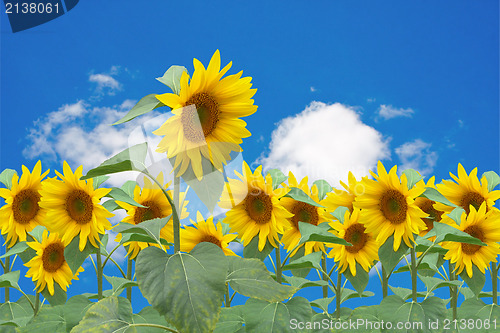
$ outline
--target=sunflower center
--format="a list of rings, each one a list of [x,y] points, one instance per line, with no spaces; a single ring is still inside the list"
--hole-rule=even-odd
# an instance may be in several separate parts
[[[44,270],[51,273],[55,272],[63,265],[65,261],[64,252],[64,247],[61,243],[57,242],[56,243],[52,243],[47,246],[43,251],[42,258],[43,266]]]
[[[12,209],[15,221],[20,224],[27,224],[34,219],[40,209],[38,203],[40,199],[40,196],[37,191],[30,189],[25,189],[19,192],[13,199]]]
[[[297,230],[299,230],[299,222],[304,222],[318,226],[319,216],[316,207],[306,203],[300,201],[296,201],[291,212],[295,215],[291,219],[292,223],[293,223]]]
[[[426,198],[423,198],[423,200],[420,204],[416,205],[424,212],[430,215],[426,218],[422,219],[426,225],[427,229],[425,230],[429,231],[434,228],[433,227],[433,221],[439,222],[441,220],[443,212],[441,211],[436,210],[433,206],[435,203],[435,201],[430,200]]]
[[[485,200],[483,196],[476,192],[467,192],[462,198],[460,202],[460,206],[464,209],[467,214],[469,214],[470,210],[470,205],[472,205],[477,211],[481,205]]]
[[[272,202],[270,197],[259,189],[253,189],[249,191],[244,202],[244,206],[250,218],[259,224],[264,224],[268,223],[271,219],[272,207]]]
[[[346,251],[350,253],[358,253],[364,247],[368,240],[368,236],[365,232],[365,227],[359,223],[355,223],[348,227],[345,232],[344,239],[348,242],[352,244],[352,246],[345,246]]]
[[[217,101],[210,95],[205,92],[201,92],[193,95],[189,99],[184,106],[195,105],[195,109],[191,108],[186,108],[186,111],[182,113],[181,120],[186,138],[193,142],[199,142],[204,141],[206,137],[210,135],[215,128],[219,119],[219,106]],[[199,130],[198,121],[201,126],[202,132]]]
[[[393,189],[388,189],[382,196],[380,200],[380,208],[384,216],[388,220],[393,224],[402,224],[405,220],[408,207],[404,195],[400,192]]]
[[[478,227],[474,225],[467,227],[463,232],[467,233],[472,236],[479,239],[480,239],[483,243],[485,239],[483,231]],[[462,249],[462,250],[465,254],[472,255],[478,251],[481,247],[480,245],[476,245],[464,243],[461,243]]]
[[[161,213],[161,210],[159,206],[156,202],[152,201],[146,201],[141,204],[144,206],[146,206],[146,208],[141,207],[137,207],[134,216],[134,224],[138,224],[147,220],[163,217]]]
[[[222,245],[219,239],[212,235],[204,235],[202,239],[201,238],[200,243],[203,242],[209,242],[214,244],[222,248]]]
[[[73,190],[67,197],[65,206],[69,216],[78,224],[85,224],[89,223],[92,219],[93,207],[92,199],[89,194],[82,190]]]

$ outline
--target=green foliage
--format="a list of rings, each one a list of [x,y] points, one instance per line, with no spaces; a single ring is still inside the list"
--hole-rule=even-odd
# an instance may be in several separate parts
[[[171,216],[169,216],[162,218],[158,218],[145,221],[138,224],[132,224],[121,222],[113,228],[114,232],[125,234],[132,234],[143,235],[151,237],[154,242],[161,245],[161,241],[160,232],[162,228],[166,225],[169,220]],[[126,242],[122,238],[122,243]],[[126,241],[130,241],[129,237]]]
[[[308,287],[320,287],[327,286],[329,285],[327,281],[321,280],[312,281],[302,277],[296,276],[284,276],[284,278],[290,285],[298,290],[301,289]]]
[[[321,271],[322,270],[320,262],[322,256],[322,252],[318,251],[319,252],[314,252],[305,256],[302,257],[292,262],[291,262],[283,267],[283,271],[294,269],[310,268],[314,268],[319,270]]]
[[[49,292],[47,287],[44,288],[41,293],[48,303],[53,306],[65,304],[67,299],[67,293],[60,287],[58,283],[54,281],[54,293],[52,296]]]
[[[344,223],[345,214],[349,209],[346,207],[340,206],[335,209],[335,210],[332,214],[339,222]]]
[[[243,256],[246,258],[256,258],[262,260],[262,261],[273,251],[274,247],[270,244],[268,240],[266,240],[266,243],[262,251],[259,251],[258,248],[259,236],[257,235],[244,247],[243,252]]]
[[[272,179],[272,186],[273,190],[277,189],[282,183],[286,181],[288,177],[285,175],[284,175],[282,171],[278,169],[272,169],[268,171],[268,174],[270,174]]]
[[[303,269],[292,269],[291,272],[295,277],[299,277],[306,278],[308,275],[311,269],[309,268],[305,268]],[[289,261],[290,263],[304,256],[305,252],[305,247],[301,246],[292,257],[291,255]]]
[[[26,241],[22,241],[17,243],[7,251],[4,255],[0,256],[0,260],[2,258],[9,257],[16,254],[23,253],[26,249],[30,248]]]
[[[111,295],[115,296],[119,296],[124,289],[128,287],[133,287],[138,286],[137,282],[133,281],[123,278],[111,276],[108,276],[104,275],[105,279],[112,285],[112,290]]]
[[[423,307],[419,303],[411,302],[406,303],[403,299],[395,295],[391,295],[383,299],[377,310],[377,317],[387,322],[393,323],[394,328],[398,322],[406,323],[407,322],[420,323],[424,324],[427,323]],[[402,330],[398,332],[416,332],[413,330]]]
[[[246,332],[244,325],[245,321],[243,315],[243,311],[244,305],[238,305],[231,307],[222,309],[219,320],[213,333],[242,333]]]
[[[374,296],[374,293],[370,291],[365,291],[361,293],[359,293],[351,289],[346,288],[342,288],[341,297],[341,303],[353,298],[358,298],[358,297],[362,298],[366,297],[370,297]]]
[[[313,206],[322,207],[324,207],[323,206],[316,202],[307,195],[302,189],[295,187],[291,187],[289,192],[285,195],[292,198],[294,199],[294,200],[303,202]]]
[[[323,200],[328,192],[332,191],[332,187],[330,185],[326,180],[320,179],[322,180],[317,180],[312,184],[315,185],[316,185],[318,190],[318,196],[319,200]]]
[[[444,241],[457,242],[471,244],[475,245],[486,246],[487,245],[478,239],[472,236],[449,225],[443,223],[435,222],[434,224],[434,228],[428,232],[427,236],[436,236],[435,243],[439,243]]]
[[[460,274],[460,276],[474,293],[477,297],[479,295],[485,284],[486,279],[485,278],[485,274],[484,274],[479,270],[475,264],[472,264],[472,277],[469,277],[467,273],[465,267],[463,270]]]
[[[13,271],[4,274],[0,276],[0,288],[12,288],[19,289],[19,287],[18,283],[20,275],[20,271]]]
[[[328,307],[335,298],[336,297],[329,297],[327,298],[321,298],[310,302],[311,306],[317,307],[318,308],[325,313],[329,313]]]
[[[85,248],[81,252],[79,249],[79,236],[77,236],[65,247],[64,252],[64,257],[74,275],[81,266],[85,260],[90,254],[95,253],[97,249],[87,240]]]
[[[123,118],[112,124],[115,125],[121,124],[131,120],[141,115],[143,115],[159,107],[166,106],[162,103],[155,97],[157,94],[148,94],[139,100],[139,101]]]
[[[444,204],[453,207],[457,207],[456,205],[452,203],[438,191],[436,189],[428,187],[422,195],[424,197],[425,197],[430,200]]]
[[[31,307],[25,302],[23,302],[21,297],[17,302],[7,302],[0,304],[0,331],[5,332],[15,332],[15,327],[21,327],[26,325],[30,320],[33,316],[33,312]]]
[[[356,262],[356,274],[354,277],[351,273],[349,268],[346,269],[343,274],[349,281],[359,294],[361,295],[368,283],[369,279],[368,271],[367,273],[360,264]]]
[[[407,169],[402,172],[405,176],[406,174],[407,182],[407,186],[410,191],[413,187],[414,187],[416,183],[423,179],[423,178],[416,170],[412,169]]]
[[[4,169],[0,175],[0,183],[2,183],[6,188],[10,190],[12,187],[12,179],[15,174],[17,174],[17,172],[15,170],[11,169]]]
[[[399,249],[396,251],[393,250],[394,235],[391,235],[386,241],[386,242],[379,247],[378,253],[380,260],[383,266],[387,272],[392,272],[396,266],[406,254],[409,248],[402,239]]]
[[[109,176],[101,175],[103,176],[98,176],[93,178],[93,187],[94,189],[98,189],[102,184],[110,178]]]
[[[127,193],[121,189],[119,188],[112,188],[110,192],[109,192],[107,196],[114,199],[115,200],[124,202],[136,207],[140,207],[144,208],[146,207],[138,203]]]
[[[497,185],[498,186],[500,183],[500,177],[496,172],[492,171],[489,171],[484,173],[483,174],[481,178],[481,179],[486,178],[488,191],[493,191]]]
[[[314,241],[328,243],[346,245],[350,246],[351,244],[344,240],[344,239],[334,235],[334,234],[327,231],[328,225],[327,223],[321,223],[318,227],[312,224],[301,222],[299,222],[299,227],[301,238],[298,244],[300,245],[305,243],[309,241]]]
[[[144,324],[151,324],[158,325],[170,328],[170,329],[175,330],[173,326],[166,321],[164,317],[159,314],[153,307],[147,306],[141,310],[138,314],[133,314],[132,318],[135,325]],[[161,328],[149,327],[142,326],[140,327],[136,327],[137,333],[163,333],[167,331]]]
[[[159,82],[163,83],[171,89],[173,93],[178,95],[180,92],[180,80],[183,72],[184,72],[188,73],[187,69],[183,66],[172,65],[167,71],[166,71],[162,77],[156,78]]]

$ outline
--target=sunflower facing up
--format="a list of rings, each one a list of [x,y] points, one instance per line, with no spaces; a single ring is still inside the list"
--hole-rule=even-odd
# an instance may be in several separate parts
[[[170,93],[155,96],[159,101],[171,108],[174,115],[167,120],[154,134],[164,136],[158,146],[156,152],[166,152],[169,158],[175,157],[174,169],[177,176],[182,176],[190,164],[199,181],[203,177],[203,173],[201,160],[202,156],[207,159],[219,170],[230,160],[230,151],[242,152],[240,145],[243,138],[249,137],[251,133],[246,129],[246,123],[239,117],[245,117],[254,113],[257,109],[252,98],[257,89],[251,89],[251,77],[241,78],[242,72],[222,78],[225,73],[231,68],[231,62],[220,71],[221,61],[218,49],[212,57],[206,70],[198,59],[193,60],[195,70],[191,79],[185,71],[181,74],[179,95]]]
[[[215,226],[212,216],[205,220],[199,211],[197,214],[197,222],[191,221],[194,226],[187,226],[181,230],[181,251],[189,252],[198,244],[204,242],[210,242],[220,247],[226,256],[228,255],[237,256],[232,250],[228,248],[228,244],[236,238],[237,234],[229,234],[223,235],[221,223],[219,221]]]
[[[379,260],[378,255],[378,243],[373,235],[367,232],[364,225],[359,222],[359,209],[354,209],[353,212],[346,211],[343,224],[337,221],[329,222],[332,229],[330,232],[352,244],[351,246],[336,244],[331,244],[332,249],[328,256],[334,258],[335,262],[338,262],[340,273],[342,273],[349,267],[351,275],[356,276],[356,262],[360,264],[367,273],[374,261]]]
[[[483,202],[477,210],[471,205],[469,214],[462,212],[460,225],[453,223],[454,227],[478,239],[487,244],[487,246],[483,246],[464,243],[452,242],[442,242],[441,246],[449,251],[444,255],[444,259],[456,264],[455,270],[459,275],[465,267],[468,276],[472,277],[473,271],[472,267],[473,263],[483,274],[491,262],[497,262],[496,258],[500,253],[500,231],[498,224],[500,213],[498,210],[491,210],[487,211],[487,203]]]
[[[328,221],[329,217],[328,217],[330,210],[326,211],[325,208],[316,206],[303,202],[295,200],[289,197],[281,197],[280,202],[284,208],[294,215],[287,219],[289,223],[289,227],[285,229],[283,236],[281,240],[288,251],[292,251],[297,245],[302,237],[299,229],[299,222],[306,222],[317,226],[321,223]],[[316,184],[309,188],[308,183],[308,177],[304,177],[299,184],[292,172],[289,172],[287,188],[294,187],[300,188],[303,191],[315,202],[323,206],[324,200],[320,202],[318,195],[318,190]],[[323,242],[316,242],[312,241],[304,244],[305,255],[309,254],[316,251],[325,251]],[[298,248],[291,254],[294,255],[298,249]]]
[[[27,243],[30,247],[36,251],[36,256],[24,265],[30,268],[25,277],[31,277],[33,282],[37,281],[36,288],[39,293],[47,287],[50,295],[54,295],[54,280],[65,292],[72,279],[78,280],[78,274],[85,270],[80,266],[74,275],[65,259],[64,254],[65,246],[57,233],[51,233],[49,237],[47,230],[44,230],[41,243],[37,241]]]
[[[438,210],[434,207],[436,202],[427,198],[420,196],[415,199],[415,204],[424,212],[428,214],[428,217],[423,218],[423,220],[426,225],[426,229],[421,230],[419,234],[421,236],[425,236],[433,227],[433,222],[440,222],[442,218],[443,211]],[[432,188],[436,189],[435,184],[435,177],[433,176],[425,183],[423,180],[419,181],[419,186],[423,186],[426,188]],[[430,240],[433,240],[432,236]]]
[[[42,187],[42,179],[48,174],[49,170],[42,174],[42,168],[41,163],[39,160],[35,165],[31,173],[28,168],[23,165],[22,168],[23,172],[20,178],[16,173],[12,178],[12,186],[10,190],[6,188],[0,188],[0,197],[5,198],[5,204],[0,210],[0,228],[3,235],[7,234],[6,239],[8,243],[8,247],[12,247],[18,240],[22,241],[26,241],[26,233],[32,231],[35,226],[43,224],[43,219],[45,215],[45,210],[40,207],[39,203],[41,196],[40,191]]]
[[[337,208],[341,206],[346,207],[352,212],[353,210],[353,203],[356,196],[364,193],[363,183],[358,182],[350,170],[348,176],[348,185],[341,181],[339,182],[346,191],[341,190],[333,189],[333,191],[326,194],[326,198],[324,200],[324,206],[328,208],[332,213]]]
[[[45,180],[42,185],[40,207],[47,209],[46,226],[49,230],[59,232],[62,236],[62,240],[66,246],[79,234],[79,250],[83,251],[88,240],[94,247],[98,247],[98,243],[100,243],[99,234],[104,234],[106,230],[111,229],[111,223],[106,219],[115,215],[106,210],[100,203],[101,198],[108,194],[112,190],[107,188],[93,189],[93,179],[81,180],[83,166],[78,167],[73,174],[73,172],[65,160],[63,166],[63,174],[55,171],[60,180],[54,178]]]
[[[146,208],[134,206],[124,202],[116,201],[116,203],[127,211],[127,216],[121,221],[132,224],[138,224],[151,219],[169,217],[172,213],[172,208],[168,200],[161,189],[157,185],[152,183],[147,177],[144,177],[144,187],[142,188],[138,185],[135,186],[133,199],[138,203],[146,207]],[[157,244],[153,244],[139,241],[125,242],[124,246],[128,247],[128,255],[129,259],[134,259],[141,250],[149,246],[160,246]],[[173,241],[173,225],[171,217],[164,227],[160,231],[160,237],[172,243]],[[183,204],[182,211],[180,215],[180,219],[186,218],[189,215],[186,206],[188,201],[184,200],[185,192],[180,194],[180,199]],[[159,183],[163,185],[165,180],[161,171],[156,178]],[[122,235],[118,234],[116,238],[117,243],[121,241]],[[172,191],[167,189],[167,193],[172,197]],[[164,185],[165,190],[171,185],[168,183]]]
[[[282,234],[286,225],[288,225],[287,218],[291,218],[293,214],[287,211],[278,200],[286,194],[286,190],[280,188],[273,190],[272,183],[272,179],[269,174],[264,178],[262,174],[262,165],[256,168],[253,174],[246,162],[243,162],[243,175],[235,171],[240,180],[236,179],[229,179],[229,183],[226,183],[219,204],[220,208],[231,209],[226,214],[225,222],[229,224],[232,231],[237,232],[245,247],[254,237],[259,236],[258,248],[261,252],[268,240],[272,246],[277,247],[276,240],[279,243],[278,233]]]
[[[361,181],[365,188],[365,193],[356,197],[353,208],[362,209],[359,220],[365,227],[367,232],[377,235],[377,241],[382,245],[392,235],[394,235],[393,248],[395,252],[399,249],[402,239],[409,247],[413,246],[414,238],[413,234],[418,234],[427,227],[422,219],[428,216],[414,202],[415,198],[422,194],[426,188],[418,184],[408,191],[406,174],[401,174],[401,181],[397,175],[397,166],[394,166],[388,174],[380,160],[377,167],[378,175],[370,171],[375,180],[369,179],[364,179]]]
[[[500,190],[488,191],[488,186],[486,177],[483,176],[480,182],[477,176],[477,168],[472,170],[468,176],[463,166],[459,162],[458,167],[458,177],[450,172],[450,176],[456,181],[456,183],[450,180],[443,180],[441,184],[437,184],[436,186],[440,193],[446,197],[452,203],[463,208],[468,214],[472,205],[477,211],[483,202],[486,202],[486,209],[488,210],[492,208],[496,200],[500,199]],[[436,203],[435,208],[449,214],[454,208],[440,203]]]

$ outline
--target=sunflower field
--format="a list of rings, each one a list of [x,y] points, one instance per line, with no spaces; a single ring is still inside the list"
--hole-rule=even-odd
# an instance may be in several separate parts
[[[239,73],[225,76],[232,64],[221,67],[220,53],[216,51],[207,67],[195,58],[192,77],[184,66],[172,66],[159,79],[172,93],[145,95],[115,127],[160,107],[172,114],[154,133],[162,139],[156,148],[145,143],[132,146],[84,173],[83,168],[65,163],[52,176],[39,160],[31,171],[23,165],[21,173],[6,168],[0,175],[0,196],[5,201],[0,210],[0,229],[5,241],[0,282],[6,301],[0,305],[0,332],[212,332],[221,333],[262,332],[500,332],[500,308],[498,298],[500,239],[500,210],[494,205],[500,197],[500,177],[492,170],[479,175],[477,168],[467,172],[461,164],[449,173],[452,179],[423,178],[417,170],[408,169],[398,173],[397,166],[386,167],[379,161],[375,170],[358,180],[349,172],[348,183],[330,184],[326,180],[300,179],[287,170],[252,168],[244,161],[234,176],[225,170],[250,134],[243,119],[257,112],[251,79]],[[72,282],[82,277],[82,264],[90,259],[97,283],[86,293],[67,298]],[[150,150],[165,153],[174,172],[154,172],[147,161]],[[226,211],[223,217],[189,212],[188,192],[193,192],[210,212],[217,206]],[[140,172],[140,181],[127,181],[120,187],[105,186],[109,175],[129,171]],[[132,293],[140,293],[151,304],[135,314],[132,308]],[[122,246],[127,250],[126,267],[122,267],[111,255]],[[380,281],[382,295],[366,289],[370,280]],[[105,276],[103,267],[114,264],[121,274],[117,276]],[[115,249],[108,250],[108,229],[117,233]],[[407,276],[404,286],[391,286],[393,275]],[[33,292],[21,289],[19,279],[33,280]],[[121,209],[127,216],[115,226],[109,221]],[[373,305],[347,306],[352,299],[369,300]],[[241,257],[230,248],[234,241],[243,247]],[[22,293],[20,299],[11,300],[10,290]],[[322,297],[313,300],[309,291],[316,290]],[[23,261],[22,270],[14,270],[14,262]],[[102,290],[106,280],[112,289]],[[179,223],[189,217],[190,224]]]

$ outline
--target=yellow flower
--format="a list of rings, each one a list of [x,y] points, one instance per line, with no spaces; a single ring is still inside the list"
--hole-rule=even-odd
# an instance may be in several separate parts
[[[201,180],[203,173],[201,160],[202,156],[207,159],[220,171],[229,159],[231,151],[241,152],[242,138],[250,137],[251,133],[246,129],[246,122],[238,118],[252,115],[257,109],[252,98],[257,89],[251,89],[251,77],[241,78],[242,72],[222,78],[225,73],[231,68],[231,62],[221,70],[220,52],[216,50],[206,70],[198,59],[193,60],[195,70],[190,81],[187,73],[183,72],[180,81],[180,90],[179,95],[169,93],[157,96],[158,100],[171,108],[174,115],[170,118],[157,130],[152,133],[163,137],[157,148],[157,152],[166,152],[169,158],[175,157],[175,167],[177,176],[183,175],[190,163],[197,178]]]
[[[441,184],[437,184],[436,186],[440,193],[448,199],[452,203],[463,208],[468,214],[471,206],[473,206],[477,211],[482,203],[486,201],[486,209],[489,210],[494,204],[496,200],[500,198],[500,190],[488,191],[488,186],[486,177],[483,177],[480,183],[477,174],[477,168],[473,169],[468,176],[462,165],[458,163],[458,178],[450,172],[450,176],[456,181],[456,183],[450,180],[443,180]],[[436,203],[435,208],[449,214],[454,208],[440,203]]]
[[[419,234],[421,236],[425,236],[429,231],[433,229],[433,222],[441,222],[442,218],[443,211],[440,211],[434,208],[436,202],[427,198],[421,196],[415,199],[415,204],[424,212],[429,216],[422,219],[426,225],[426,229],[421,230]],[[433,175],[426,184],[422,179],[419,183],[419,186],[423,186],[426,188],[432,188],[436,189],[435,184],[435,178]],[[432,240],[436,237],[431,237],[430,240]]]
[[[365,226],[359,222],[359,210],[355,208],[352,213],[346,211],[343,224],[335,221],[329,222],[334,234],[352,244],[352,246],[348,246],[337,244],[330,245],[332,248],[328,256],[334,258],[335,262],[339,263],[340,274],[342,273],[349,267],[350,273],[356,277],[356,262],[360,264],[367,273],[374,261],[378,259],[378,244],[374,236],[366,231]]]
[[[237,232],[239,236],[244,242],[245,247],[257,234],[259,238],[258,247],[259,251],[263,250],[267,239],[273,247],[278,247],[276,240],[279,243],[278,233],[282,234],[284,226],[288,224],[287,219],[294,216],[284,208],[278,200],[287,192],[282,189],[273,190],[272,185],[272,177],[268,174],[264,180],[262,173],[262,166],[260,166],[252,173],[246,162],[243,162],[243,175],[237,172],[235,172],[241,180],[233,179],[229,179],[229,183],[226,183],[219,204],[220,208],[232,209],[226,213],[225,222],[229,224],[232,231]]]
[[[82,166],[76,169],[74,174],[69,166],[64,160],[63,167],[63,174],[55,171],[61,180],[54,179],[47,179],[42,185],[40,207],[47,209],[46,226],[51,232],[58,232],[62,234],[62,240],[66,246],[79,234],[79,250],[83,251],[88,240],[96,248],[100,242],[99,234],[104,234],[106,230],[111,229],[111,223],[106,219],[115,215],[106,210],[100,203],[101,198],[107,194],[112,190],[103,188],[99,189],[93,189],[93,179],[86,180],[79,180],[82,176]]]
[[[36,256],[24,265],[30,268],[25,277],[32,277],[33,282],[37,281],[36,288],[39,293],[47,287],[50,295],[54,295],[54,281],[58,283],[61,288],[66,291],[72,279],[78,280],[78,273],[85,271],[80,266],[74,275],[65,259],[64,254],[65,246],[57,233],[51,233],[49,237],[47,230],[44,230],[41,244],[37,241],[27,243],[30,247],[36,251]]]
[[[490,262],[497,262],[496,258],[500,253],[500,230],[498,226],[498,222],[500,218],[500,212],[495,209],[487,211],[486,206],[486,202],[483,202],[477,211],[472,204],[469,214],[462,213],[460,225],[453,223],[454,227],[478,239],[487,244],[487,246],[474,245],[465,243],[451,242],[445,242],[441,243],[442,247],[448,250],[444,258],[456,264],[455,270],[459,275],[463,270],[465,266],[468,277],[472,277],[473,270],[472,264],[476,265],[483,274],[488,267]]]
[[[359,219],[361,223],[365,225],[367,232],[377,235],[377,241],[382,245],[392,235],[394,235],[393,248],[395,252],[399,249],[402,238],[408,247],[412,247],[414,240],[413,234],[418,234],[427,227],[421,218],[429,216],[414,204],[414,199],[424,192],[425,188],[418,184],[408,191],[406,174],[401,175],[401,181],[397,175],[397,167],[395,166],[387,173],[382,163],[379,160],[377,169],[379,174],[371,173],[375,180],[369,179],[364,179],[361,181],[365,188],[365,192],[361,195],[357,196],[354,203],[354,208],[362,209]]]
[[[357,181],[353,174],[349,170],[348,177],[348,185],[341,181],[339,182],[347,191],[333,189],[333,191],[326,194],[326,198],[324,200],[324,204],[329,210],[333,212],[337,208],[341,206],[346,207],[352,212],[353,210],[353,203],[355,199],[356,195],[361,195],[364,191],[362,183]]]
[[[301,238],[298,222],[304,222],[309,223],[317,226],[321,223],[326,222],[329,218],[324,208],[311,205],[307,203],[295,200],[289,197],[281,197],[280,202],[284,208],[293,214],[292,218],[288,218],[289,226],[285,231],[281,240],[288,251],[292,251],[297,245]],[[288,188],[293,187],[299,188],[307,194],[312,200],[321,205],[323,205],[323,201],[319,200],[317,187],[314,184],[310,189],[308,185],[308,178],[304,177],[299,184],[292,172],[289,172],[288,181]],[[305,256],[306,255],[316,251],[326,251],[322,242],[317,242],[313,241],[304,243]],[[298,249],[297,249],[291,254],[294,255]]]
[[[215,226],[213,222],[213,217],[209,217],[205,222],[200,212],[197,212],[197,222],[191,221],[194,226],[187,226],[181,230],[181,251],[189,252],[198,244],[204,242],[210,242],[220,247],[223,251],[225,255],[228,255],[237,256],[232,250],[228,248],[228,244],[236,238],[237,234],[229,234],[223,235],[220,221]]]
[[[32,231],[35,226],[43,224],[43,220],[45,215],[45,210],[39,206],[42,179],[46,176],[49,170],[42,174],[41,162],[37,161],[32,173],[23,164],[22,168],[23,172],[20,178],[16,173],[12,178],[12,186],[10,190],[5,188],[0,188],[0,197],[5,198],[5,204],[0,210],[0,228],[3,235],[7,234],[5,242],[9,242],[8,247],[12,247],[18,240],[22,241],[26,241],[26,232]]]
[[[116,203],[127,211],[127,215],[121,222],[133,224],[138,224],[144,221],[157,218],[163,218],[172,215],[172,207],[162,191],[157,185],[152,183],[148,178],[144,177],[144,187],[142,191],[140,186],[136,185],[134,189],[134,200],[138,203],[146,207],[146,208],[134,206],[124,202],[116,201]],[[128,253],[129,259],[134,259],[141,250],[151,245],[158,246],[160,245],[139,241],[125,242],[123,246],[128,246]],[[164,227],[160,231],[160,237],[171,243],[173,242],[173,225],[171,217]],[[182,212],[180,215],[180,219],[186,218],[188,215],[186,206],[188,201],[184,200],[185,193],[180,193],[180,199],[183,203]],[[163,185],[164,181],[163,174],[160,172],[156,178],[159,183]],[[119,243],[122,238],[122,234],[118,234],[115,240]],[[172,191],[167,189],[167,192],[172,199]],[[164,185],[165,190],[171,185],[168,183]]]

